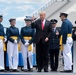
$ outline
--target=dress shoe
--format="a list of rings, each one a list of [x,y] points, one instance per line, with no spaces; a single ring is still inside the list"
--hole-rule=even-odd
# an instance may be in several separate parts
[[[44,70],[44,72],[48,72],[48,70]]]
[[[66,70],[62,71],[59,71],[65,73],[69,73],[73,71],[71,70]]]
[[[31,69],[28,71],[33,72],[33,68],[29,68]]]
[[[40,68],[37,72],[41,72]]]
[[[7,70],[3,69],[1,70],[0,71],[1,72],[7,72]]]
[[[44,72],[48,72],[48,69],[44,68]]]
[[[72,70],[63,70],[66,72],[72,72]]]
[[[28,72],[28,69],[24,69],[21,71],[25,72]]]
[[[10,72],[13,72],[13,69],[9,69]]]
[[[53,71],[53,69],[50,71],[55,72],[58,70],[54,69]]]
[[[19,72],[21,71],[17,69],[13,69],[13,72]]]
[[[53,71],[55,70],[50,70]]]
[[[53,70],[56,72],[57,72],[57,69]]]

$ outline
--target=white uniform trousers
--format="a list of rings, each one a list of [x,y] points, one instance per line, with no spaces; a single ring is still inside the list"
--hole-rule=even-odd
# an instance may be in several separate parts
[[[24,69],[27,69],[27,58],[28,56],[29,64],[30,68],[33,68],[33,63],[32,65],[33,59],[33,55],[32,57],[33,53],[33,49],[31,51],[28,51],[28,46],[25,46],[22,42],[21,44],[21,50],[23,58]],[[27,42],[28,42],[28,40],[24,40]],[[33,48],[33,44],[32,43],[32,48]]]
[[[3,40],[0,39],[0,70],[4,69],[4,55],[3,44]]]
[[[64,63],[64,70],[72,70],[72,55],[71,48],[73,44],[73,41],[71,37],[68,37],[66,43],[67,44],[63,44],[63,51]]]
[[[9,64],[9,69],[17,69],[18,67],[18,44],[13,43],[9,41],[8,40],[7,47],[8,58]]]

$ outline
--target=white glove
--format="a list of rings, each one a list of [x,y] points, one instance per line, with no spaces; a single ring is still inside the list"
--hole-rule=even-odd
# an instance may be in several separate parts
[[[17,44],[17,40],[14,40],[14,43]]]
[[[7,38],[4,38],[4,42],[8,41],[7,40]]]
[[[30,44],[27,42],[23,45],[28,46]]]
[[[76,36],[76,31],[74,33]]]
[[[46,36],[45,42],[47,42],[49,40]]]

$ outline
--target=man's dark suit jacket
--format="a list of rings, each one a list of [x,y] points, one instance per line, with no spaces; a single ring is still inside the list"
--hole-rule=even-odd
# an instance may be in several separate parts
[[[40,40],[41,39],[42,39],[42,43],[47,45],[48,43],[49,42],[45,42],[46,37],[48,37],[49,38],[51,30],[51,26],[50,21],[46,20],[45,21],[44,30],[42,30],[41,20],[39,19],[37,20],[31,24],[32,29],[33,28],[36,28],[36,33],[34,39],[34,43],[38,43]]]

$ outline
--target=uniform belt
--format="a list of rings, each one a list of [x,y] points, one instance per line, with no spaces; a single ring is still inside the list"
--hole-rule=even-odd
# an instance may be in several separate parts
[[[62,36],[61,34],[60,41],[60,46],[61,44],[60,49],[61,50],[63,50],[62,38]],[[67,34],[67,37],[72,37],[72,34]]]
[[[62,34],[60,37],[60,50],[63,50],[62,39]]]
[[[16,36],[11,36],[12,39],[17,40],[19,38]]]
[[[18,49],[20,52],[20,41],[18,44]]]
[[[17,40],[19,38],[16,36],[11,36],[12,39]],[[18,45],[18,50],[20,50],[20,42]]]
[[[6,43],[4,41],[3,47],[4,45],[3,50],[6,51]],[[4,40],[4,36],[0,36],[0,39],[3,40]]]
[[[1,38],[3,41],[4,37],[5,36],[0,36],[0,40]]]
[[[23,38],[26,40],[31,40],[33,38],[31,37],[24,36]]]
[[[22,37],[26,40],[31,40],[32,38],[33,37],[29,37],[25,36],[26,37]],[[31,43],[28,47],[28,51],[31,51],[32,49],[32,45]]]
[[[68,37],[72,37],[72,34],[67,34]]]
[[[6,43],[4,41],[4,47],[3,48],[5,52],[6,50]]]
[[[32,49],[32,45],[31,43],[28,47],[28,51],[31,51]]]

